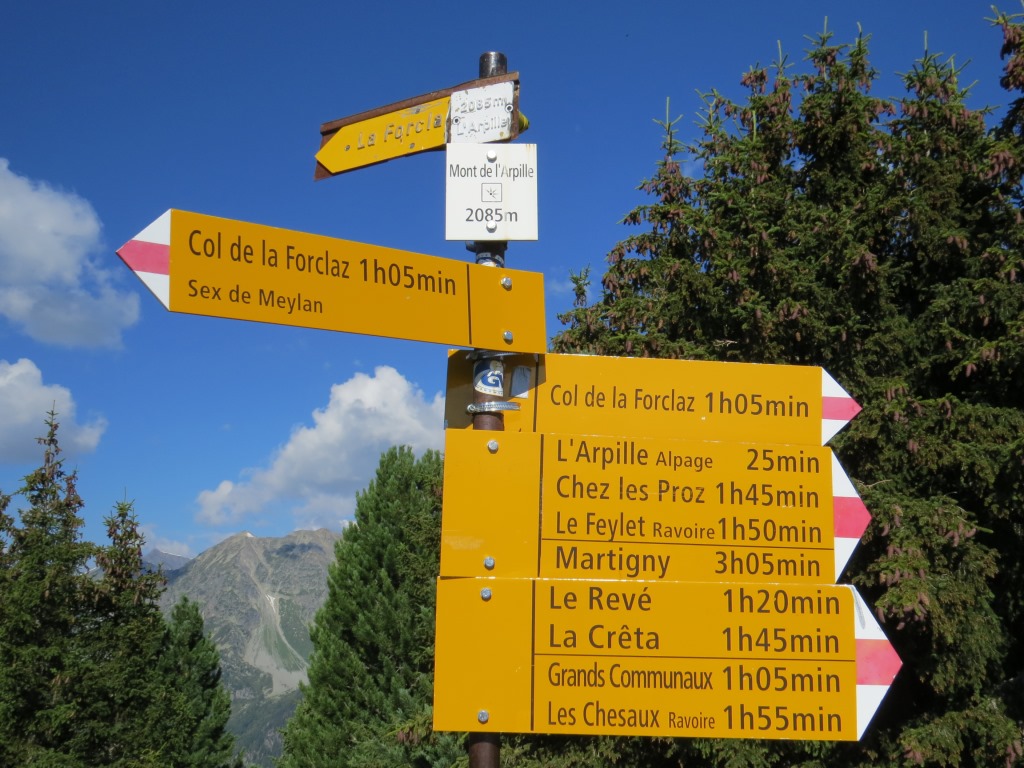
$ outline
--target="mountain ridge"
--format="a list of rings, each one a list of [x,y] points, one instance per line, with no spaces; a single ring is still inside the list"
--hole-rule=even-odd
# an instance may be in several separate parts
[[[152,548],[149,552],[143,554],[143,564],[154,570],[161,567],[165,573],[169,573],[178,570],[188,564],[193,559],[188,557],[165,552],[156,548]]]

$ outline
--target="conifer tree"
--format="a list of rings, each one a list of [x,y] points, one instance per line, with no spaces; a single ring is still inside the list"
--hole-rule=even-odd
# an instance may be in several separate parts
[[[432,689],[435,584],[439,568],[439,551],[442,461],[438,453],[429,451],[417,460],[408,448],[394,448],[382,455],[375,478],[357,500],[355,520],[335,546],[336,560],[329,569],[327,600],[318,612],[311,633],[314,649],[310,660],[308,684],[302,686],[303,698],[285,729],[281,768],[312,768],[316,766],[449,765],[464,754],[458,739],[450,735],[429,735]]]
[[[164,718],[157,726],[166,753],[174,756],[174,765],[183,768],[225,768],[229,766],[241,766],[241,758],[232,763],[234,740],[226,730],[231,705],[229,693],[221,684],[220,657],[215,645],[204,633],[204,623],[197,604],[184,597],[174,606],[168,624],[163,651],[159,660],[157,678],[164,683],[169,680],[177,681],[173,687],[162,685],[156,697],[157,702],[156,713]]]
[[[20,515],[20,527],[6,512],[11,497],[3,496],[0,502],[0,582],[3,598],[0,602],[0,765],[77,764],[62,757],[62,748],[76,728],[72,689],[76,658],[76,639],[81,627],[83,590],[87,587],[87,565],[96,548],[80,539],[82,501],[76,490],[76,473],[65,473],[57,434],[58,424],[52,412],[47,420],[48,434],[38,442],[43,446],[43,466],[26,476],[19,492],[30,505]]]
[[[1024,712],[1021,706],[1022,530],[1024,295],[1020,282],[1022,255],[1022,18],[1000,15],[1007,66],[1003,83],[1016,97],[1001,125],[987,129],[984,112],[969,110],[954,61],[928,52],[904,75],[905,94],[897,99],[875,98],[866,35],[840,46],[827,31],[814,40],[807,58],[811,71],[793,76],[783,56],[770,68],[753,67],[742,79],[749,92],[742,104],[708,93],[701,136],[689,146],[678,142],[674,121],[665,120],[665,157],[644,187],[654,200],[629,214],[626,222],[644,229],[612,250],[598,301],[587,306],[585,276],[577,276],[577,307],[562,317],[569,327],[553,343],[561,351],[823,365],[865,408],[833,445],[875,518],[846,573],[878,611],[905,666],[867,734],[857,745],[682,742],[655,755],[706,760],[711,764],[944,765],[1009,765],[1020,761]],[[702,169],[698,177],[684,175],[678,156],[686,154]]]
[[[194,608],[180,607],[168,627],[157,606],[165,579],[142,566],[143,541],[131,503],[122,502],[107,519],[109,544],[100,547],[81,540],[83,503],[75,488],[75,473],[65,473],[58,440],[56,414],[50,414],[42,467],[26,477],[20,493],[30,505],[19,513],[20,524],[8,513],[11,498],[0,493],[0,687],[0,765],[48,768],[225,768],[231,764],[232,741],[223,731],[229,713],[227,695],[219,686],[219,663],[212,645],[202,637],[202,622]]]
[[[98,765],[123,765],[142,764],[161,755],[162,745],[157,736],[158,714],[154,709],[154,702],[161,686],[168,682],[154,675],[155,664],[162,656],[166,626],[157,604],[164,582],[162,575],[144,571],[142,561],[142,540],[130,502],[120,502],[106,519],[109,544],[96,549],[95,563],[99,576],[88,581],[81,597],[80,619],[81,629],[76,638],[74,682],[77,726],[64,745],[68,751]]]

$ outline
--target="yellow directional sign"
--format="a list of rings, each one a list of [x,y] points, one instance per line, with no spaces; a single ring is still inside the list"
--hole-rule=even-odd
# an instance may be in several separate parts
[[[518,72],[476,80],[408,99],[327,123],[321,126],[321,147],[317,154],[316,178],[320,179],[395,158],[445,146],[449,141],[472,142],[506,141],[517,136],[524,127],[525,121],[520,121]]]
[[[824,444],[861,409],[828,373],[819,367],[577,355],[547,354],[539,358],[521,357],[505,361],[509,398],[520,405],[521,411],[505,415],[505,430],[648,437],[818,445]],[[472,362],[457,352],[449,359],[448,390],[458,392],[472,379]],[[457,399],[449,396],[446,417],[449,428],[467,428],[471,422],[459,409]],[[515,386],[516,381],[529,382],[529,386]]]
[[[546,347],[542,274],[480,266],[471,263],[171,209],[119,250],[118,254],[170,311],[497,350],[541,351]]]
[[[451,97],[445,96],[412,106],[374,116],[340,127],[316,155],[317,162],[335,174],[410,154],[444,146],[446,142],[446,130]]]
[[[476,576],[822,583],[835,583],[871,517],[828,447],[584,436],[447,430],[441,553],[441,576]],[[480,487],[503,489],[494,496],[481,495]]]
[[[438,586],[434,718],[435,730],[686,737],[857,740],[901,663],[852,587],[575,580],[494,579],[439,579]],[[486,638],[464,628],[488,625]]]

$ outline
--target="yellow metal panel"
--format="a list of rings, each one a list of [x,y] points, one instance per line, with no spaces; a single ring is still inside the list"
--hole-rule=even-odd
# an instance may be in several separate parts
[[[766,660],[788,658],[855,660],[852,594],[847,586],[772,584],[768,585],[676,582],[537,579],[535,643],[537,654],[628,656],[659,658],[682,657],[757,658]],[[773,599],[768,599],[768,610],[758,613],[759,601],[753,598],[762,592],[784,595],[779,604],[794,605],[794,597],[800,597],[800,611],[776,612]],[[744,612],[747,594],[751,608]]]
[[[438,582],[437,664],[435,682],[435,728],[440,730],[688,737],[857,740],[857,662],[853,592],[848,587],[738,584],[623,582],[572,580],[456,579]],[[467,639],[480,620],[490,623],[486,636]],[[482,588],[490,589],[491,599],[485,602],[480,597]],[[479,711],[487,711],[487,723],[479,723]]]
[[[511,398],[524,408],[518,416],[506,419],[506,429],[585,435],[607,435],[717,441],[759,442],[821,446],[822,442],[822,371],[820,367],[554,354],[541,355],[536,374],[537,388],[524,398]],[[449,383],[457,383],[472,377],[472,365],[457,355],[449,361]],[[451,428],[467,428],[470,422],[455,418],[448,421]]]
[[[478,431],[449,429],[446,434],[446,474],[442,540],[442,575],[724,581],[831,583],[834,579],[835,514],[832,450],[817,446],[788,446]],[[496,557],[498,569],[487,575],[480,564],[487,555]],[[500,448],[492,455],[485,446],[493,438]],[[484,488],[500,489],[485,495]]]
[[[471,325],[474,346],[485,349],[503,351],[544,352],[547,347],[545,306],[542,274],[473,264],[470,271]],[[511,334],[510,340],[506,340],[506,334]]]
[[[545,432],[622,435],[684,439],[783,443],[821,445],[822,393],[821,368],[813,367],[640,358],[622,358],[576,355],[545,355],[539,377],[536,429]]]
[[[464,346],[476,346],[470,322],[470,273],[487,268],[470,263],[289,230],[175,210],[171,215],[169,282],[171,311]],[[526,312],[543,292],[542,281],[508,269],[507,273],[522,287],[500,310]],[[534,324],[504,348],[538,350],[546,344],[545,333]]]
[[[341,127],[316,154],[316,160],[334,174],[430,149],[442,147],[446,142],[446,130],[451,96],[445,96],[440,98]]]
[[[684,581],[780,581],[810,583],[834,582],[834,513],[831,450],[823,447],[619,438],[596,436],[544,435],[540,576],[563,578],[633,578]]]
[[[532,434],[496,432],[446,430],[440,574],[443,576],[490,576],[517,577],[534,575],[537,571],[539,520],[537,512],[540,487],[540,437]],[[493,568],[485,567],[485,558],[493,558]],[[487,446],[492,440],[498,445],[493,453]]]
[[[635,543],[631,542],[607,543],[590,541],[552,540],[546,538],[542,543],[539,575],[543,577],[680,580],[711,580],[728,581],[738,578],[753,582],[775,582],[782,579],[789,583],[817,584],[834,582],[834,552],[832,547],[784,547],[748,546],[738,547],[676,544],[660,542]]]
[[[464,350],[448,350],[445,408],[445,428],[450,429],[471,429],[473,424],[472,415],[465,409],[474,401],[472,363],[468,358],[468,352]],[[507,429],[510,414],[504,414],[504,420]]]
[[[570,734],[737,738],[856,740],[856,665],[854,661],[811,662],[786,660],[780,663],[695,659],[654,661],[630,658],[597,658],[584,660],[554,655],[536,659],[535,673],[534,725],[538,732]]]
[[[435,656],[434,727],[438,730],[467,731],[530,732],[530,682],[532,671],[531,630],[532,582],[525,580],[461,579],[439,579],[437,585]],[[482,600],[481,591],[486,588],[491,590],[490,600]],[[487,721],[482,723],[478,715],[487,712]]]

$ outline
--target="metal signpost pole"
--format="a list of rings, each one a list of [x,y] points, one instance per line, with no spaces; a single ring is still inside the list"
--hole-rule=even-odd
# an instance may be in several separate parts
[[[502,356],[480,350],[476,355],[474,378],[474,397],[471,409],[474,430],[504,431],[504,421],[500,403],[504,404],[504,367]],[[468,735],[468,750],[469,768],[500,768],[500,733],[475,732]],[[474,253],[478,264],[504,268],[507,242],[493,241],[476,241],[467,244],[467,249]],[[507,73],[507,57],[501,52],[486,52],[480,56],[479,77],[484,78]],[[486,713],[480,713],[479,718],[486,718]]]

